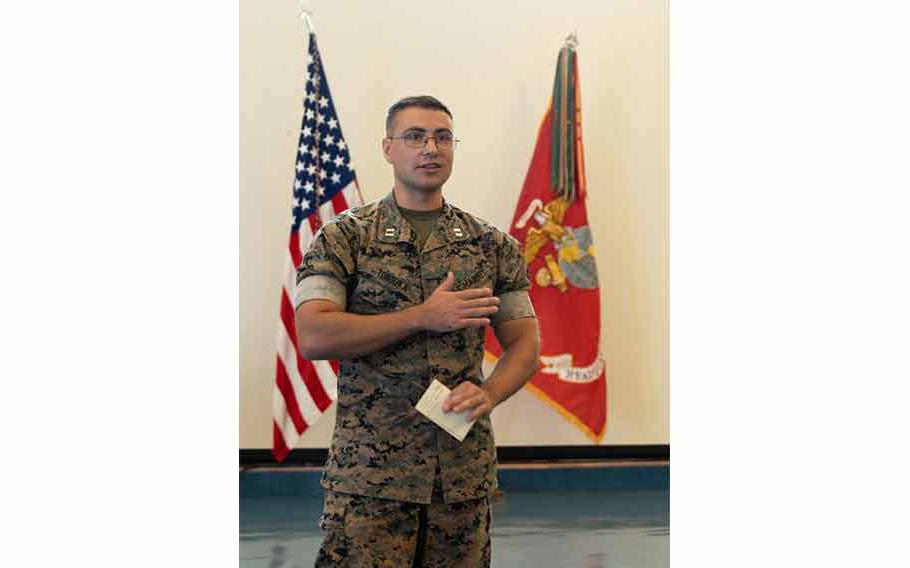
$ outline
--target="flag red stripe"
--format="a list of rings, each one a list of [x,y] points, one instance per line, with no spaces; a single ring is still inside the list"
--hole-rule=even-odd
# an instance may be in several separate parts
[[[307,424],[303,417],[301,412],[287,373],[281,358],[276,356],[277,361],[276,374],[276,386],[279,390],[284,400],[286,408],[289,414],[297,432],[301,433],[306,430]]]
[[[297,231],[292,231],[290,236],[289,249],[290,254],[294,265],[294,267],[298,267],[302,261],[302,254],[300,248],[299,235]]]
[[[288,296],[285,291],[282,295],[280,314],[282,322],[293,345],[299,373],[310,396],[320,411],[324,411],[332,402],[321,382],[314,367],[310,361],[303,359],[299,352],[298,343],[294,321],[294,312]]]
[[[303,359],[298,352],[297,359],[301,377],[318,409],[323,413],[331,405],[332,400],[325,390],[314,366],[311,361]]]
[[[332,401],[323,386],[314,367],[310,361],[303,359],[299,352],[294,320],[294,312],[287,294],[283,292],[281,303],[281,319],[294,347],[299,373],[311,397],[319,410],[323,412],[330,406]]]
[[[344,196],[343,191],[338,191],[331,199],[336,215],[342,212],[348,208],[348,204]]]
[[[295,352],[299,350],[295,324],[294,319],[294,310],[291,304],[287,291],[283,289],[282,293],[280,311],[280,316],[285,328],[294,348]]]
[[[273,447],[272,452],[277,462],[282,462],[290,451],[283,437],[283,435],[277,423],[273,419]]]

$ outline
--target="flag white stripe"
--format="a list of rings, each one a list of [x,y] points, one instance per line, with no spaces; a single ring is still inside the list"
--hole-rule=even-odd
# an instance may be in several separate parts
[[[319,208],[319,216],[322,224],[324,224],[331,220],[335,215],[334,207],[330,199],[322,204]]]
[[[362,205],[361,199],[356,185],[353,181],[344,188],[343,193],[347,202],[349,208],[356,207]]]
[[[324,360],[319,360],[317,361],[311,361],[315,368],[318,376],[323,387],[329,397],[333,401],[337,400],[337,377],[329,362]]]
[[[273,416],[276,423],[282,434],[286,447],[292,449],[296,444],[300,437],[285,405],[284,397],[279,389],[275,388],[273,391]],[[312,425],[309,422],[307,426]]]
[[[314,234],[311,228],[308,220],[304,220],[300,225],[298,231],[298,240],[301,256],[305,254],[309,246],[313,239]]]
[[[302,416],[308,424],[312,424],[319,418],[321,414],[303,380],[297,367],[297,354],[294,346],[283,325],[279,325],[278,355],[288,376]]]
[[[292,309],[296,309],[296,270],[293,266],[293,260],[290,251],[286,255],[286,266],[284,288],[290,301]]]

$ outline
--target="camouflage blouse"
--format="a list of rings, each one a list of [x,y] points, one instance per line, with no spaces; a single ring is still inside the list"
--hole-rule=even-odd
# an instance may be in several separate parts
[[[480,417],[461,443],[413,408],[434,378],[451,389],[466,380],[481,385],[485,330],[479,327],[448,332],[422,331],[370,354],[340,362],[336,424],[321,485],[332,491],[429,504],[438,465],[444,502],[450,503],[487,496],[496,486],[496,456],[490,416]],[[349,313],[368,315],[393,312],[423,303],[451,270],[455,276],[454,290],[488,287],[501,299],[500,310],[492,318],[493,327],[506,320],[535,316],[527,292],[530,285],[519,244],[513,237],[446,202],[436,225],[422,249],[418,250],[416,234],[399,212],[392,192],[385,197],[341,214],[318,230],[297,272],[297,306],[314,298],[333,300]]]

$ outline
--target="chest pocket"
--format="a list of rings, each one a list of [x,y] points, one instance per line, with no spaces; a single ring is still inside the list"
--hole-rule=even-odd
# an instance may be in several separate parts
[[[414,305],[414,279],[411,275],[414,269],[408,254],[404,254],[394,245],[385,245],[370,249],[358,259],[355,285],[349,300],[348,311],[353,313],[374,314],[393,312]]]
[[[379,268],[375,270],[359,270],[357,276],[357,284],[351,297],[350,312],[370,314],[386,313],[400,310],[409,305],[407,285],[403,280],[388,268]]]
[[[451,245],[445,253],[442,261],[444,272],[451,270],[455,276],[454,290],[458,291],[473,288],[486,288],[494,289],[494,275],[493,264],[478,244],[468,241],[463,241]]]

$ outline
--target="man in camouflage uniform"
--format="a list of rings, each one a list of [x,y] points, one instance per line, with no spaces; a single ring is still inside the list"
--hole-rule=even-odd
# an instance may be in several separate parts
[[[496,487],[496,453],[490,418],[491,410],[518,390],[537,370],[539,351],[537,323],[527,292],[530,284],[517,240],[444,200],[441,191],[451,172],[455,142],[450,111],[433,97],[414,97],[401,100],[389,109],[382,149],[395,174],[395,186],[386,197],[341,214],[319,230],[298,271],[296,322],[303,355],[310,359],[340,359],[336,424],[322,483],[326,490],[324,511],[320,523],[325,535],[316,566],[488,566],[490,562],[490,496]],[[452,390],[442,408],[478,420],[461,443],[418,411],[414,407],[434,378]],[[485,382],[481,370],[486,325],[491,325],[505,351],[494,372]]]

